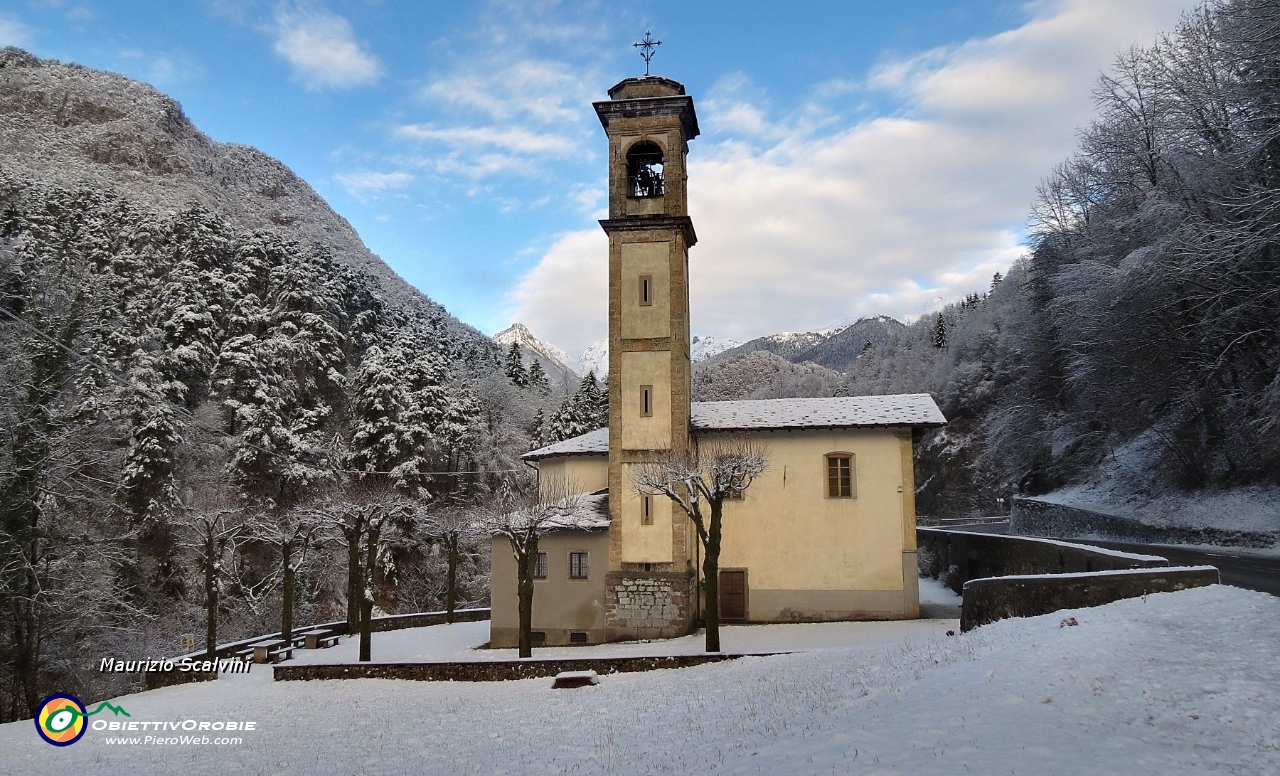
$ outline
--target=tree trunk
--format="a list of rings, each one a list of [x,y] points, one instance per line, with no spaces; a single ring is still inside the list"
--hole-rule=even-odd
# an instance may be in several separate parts
[[[362,574],[360,558],[360,537],[362,532],[358,529],[354,529],[346,533],[348,556],[347,613],[347,634],[351,635],[357,632],[361,619],[361,613],[360,602],[364,596],[361,587]]]
[[[363,577],[364,583],[361,600],[360,635],[360,649],[359,662],[371,662],[371,623],[373,604],[374,577],[377,558],[380,531],[371,527],[366,533],[367,537],[366,559]]]
[[[283,542],[281,546],[283,570],[282,611],[282,621],[281,640],[292,641],[295,572],[291,562],[292,548],[292,542]]]
[[[516,554],[518,578],[519,638],[519,658],[528,658],[532,657],[532,615],[534,590],[532,560],[537,558],[538,544],[535,540],[526,544],[525,552]]]
[[[447,557],[447,579],[445,600],[446,610],[446,623],[453,623],[455,618],[456,596],[456,577],[459,558],[458,539],[456,535],[446,539]]]
[[[721,514],[720,505],[713,504],[705,551],[704,565],[705,587],[706,652],[720,652],[719,625],[720,613],[718,568],[721,545]]]
[[[206,659],[211,660],[215,659],[217,643],[218,589],[216,573],[216,539],[212,529],[208,529],[205,539],[205,577],[206,609],[207,624],[206,631]]]

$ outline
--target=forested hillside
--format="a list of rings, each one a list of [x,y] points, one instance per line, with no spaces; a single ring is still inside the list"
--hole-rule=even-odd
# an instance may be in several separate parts
[[[1078,151],[1046,176],[1030,215],[1031,243],[1028,255],[981,292],[917,321],[861,354],[837,389],[854,394],[930,391],[936,396],[952,425],[926,437],[920,449],[920,509],[925,514],[990,512],[999,497],[1015,492],[1035,494],[1093,477],[1104,460],[1126,455],[1147,476],[1142,487],[1191,491],[1280,482],[1280,161],[1280,5],[1270,0],[1211,2],[1153,45],[1123,53],[1097,86],[1097,120],[1081,130]]]
[[[188,123],[175,103],[143,84],[6,49],[0,60],[0,411],[0,690],[0,720],[28,716],[39,698],[55,690],[102,698],[135,687],[141,676],[101,674],[95,664],[103,657],[164,657],[182,652],[180,635],[193,634],[197,645],[281,629],[283,602],[292,596],[296,624],[343,618],[355,623],[367,589],[373,611],[421,611],[444,607],[451,588],[457,604],[488,602],[488,553],[478,535],[462,541],[441,527],[452,506],[484,499],[505,477],[528,470],[518,459],[540,432],[533,422],[560,406],[564,392],[504,375],[500,348],[403,282],[364,247],[350,227],[284,166],[252,149],[214,144]]]

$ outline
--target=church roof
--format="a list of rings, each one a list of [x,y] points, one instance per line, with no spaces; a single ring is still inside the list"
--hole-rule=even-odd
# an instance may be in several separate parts
[[[544,531],[573,530],[594,530],[607,529],[610,524],[607,489],[575,498],[574,508],[561,511],[544,526]]]
[[[693,404],[691,422],[695,431],[766,430],[891,426],[928,427],[945,425],[946,421],[930,394],[901,394],[896,395],[699,402]]]
[[[929,394],[900,394],[896,395],[821,398],[800,398],[706,402],[694,402],[691,406],[691,423],[695,432],[883,427],[935,427],[945,425],[947,421]],[[608,454],[608,428],[603,428],[526,453],[522,458],[534,461],[556,456]]]
[[[537,449],[523,455],[524,460],[538,460],[549,457],[571,455],[608,455],[608,428],[606,427]]]

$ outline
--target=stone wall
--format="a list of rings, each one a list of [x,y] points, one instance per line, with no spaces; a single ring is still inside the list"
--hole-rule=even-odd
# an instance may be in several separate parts
[[[935,572],[957,595],[970,579],[1025,574],[1049,574],[1114,570],[1167,566],[1169,561],[1160,557],[1125,553],[1059,541],[1018,536],[997,535],[929,528],[917,528],[917,541],[921,555],[936,568],[928,570],[931,576]]]
[[[443,624],[447,619],[446,612],[430,612],[374,617],[371,622],[371,632],[381,632]],[[147,672],[144,678],[146,689],[150,689],[194,682],[216,680],[216,673],[175,671],[169,672]],[[219,645],[215,651],[214,659],[226,659],[233,653],[258,641],[281,638],[280,632],[255,636]],[[455,610],[454,622],[468,622],[488,620],[491,612],[488,608]],[[315,629],[323,629],[347,636],[347,626],[345,620],[293,628],[293,634]],[[206,660],[206,652],[202,649],[171,659],[176,663],[184,659]]]
[[[670,638],[686,635],[692,628],[693,576],[686,573],[658,572],[612,572],[607,576],[605,602],[610,641],[631,638]]]
[[[1132,598],[1158,592],[1169,592],[1220,583],[1218,570],[1212,566],[1160,568],[1090,573],[1031,576],[1012,576],[971,580],[964,585],[961,624],[962,632],[1009,617],[1030,617],[1066,609],[1076,609],[1101,605],[1125,598]]]
[[[601,675],[688,667],[752,656],[765,656],[778,653],[729,654],[713,653],[693,655],[570,659],[432,663],[374,663],[334,665],[276,665],[274,677],[276,681],[338,679],[383,678],[428,681],[499,681],[551,677],[563,671],[594,671]]]
[[[1120,542],[1183,544],[1204,544],[1258,547],[1268,547],[1280,541],[1280,534],[1252,532],[1208,527],[1156,526],[1140,522],[1131,518],[1052,503],[1031,498],[1019,497],[1013,499],[1010,520],[1010,530],[1023,535],[1070,538],[1075,537],[1087,537]]]

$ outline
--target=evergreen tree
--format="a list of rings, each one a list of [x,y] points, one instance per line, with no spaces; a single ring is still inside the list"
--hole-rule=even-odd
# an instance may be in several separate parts
[[[518,343],[512,342],[507,352],[505,364],[505,373],[514,385],[523,387],[529,384],[529,378],[523,363],[522,355]]]
[[[529,368],[527,382],[528,386],[536,390],[541,393],[546,393],[550,388],[549,381],[541,364],[537,359],[534,359]]]

